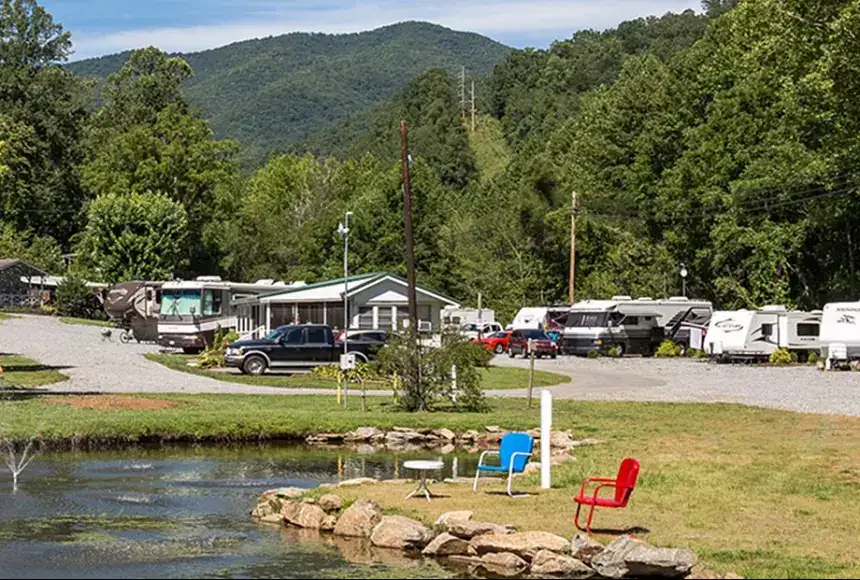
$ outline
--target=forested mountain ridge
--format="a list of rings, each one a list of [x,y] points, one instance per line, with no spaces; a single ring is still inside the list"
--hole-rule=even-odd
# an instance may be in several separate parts
[[[194,75],[185,85],[189,100],[200,109],[218,137],[236,139],[242,146],[242,158],[262,163],[271,151],[285,150],[291,144],[330,125],[366,110],[391,97],[409,81],[432,68],[441,68],[453,73],[465,64],[472,75],[485,75],[508,54],[510,48],[475,33],[456,31],[424,22],[404,22],[365,32],[340,35],[297,33],[239,42],[215,49],[181,55],[193,69]],[[103,78],[120,69],[131,54],[128,52],[70,63],[66,69],[78,75]]]

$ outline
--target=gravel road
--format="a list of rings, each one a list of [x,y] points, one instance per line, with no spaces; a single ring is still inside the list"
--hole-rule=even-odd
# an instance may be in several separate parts
[[[840,372],[825,373],[810,367],[783,368],[739,365],[719,365],[700,361],[632,358],[618,359],[563,358],[536,361],[537,368],[570,376],[572,381],[551,388],[555,397],[567,399],[672,402],[725,402],[817,413],[860,416],[860,373]],[[44,389],[63,392],[107,392],[271,394],[282,395],[305,394],[332,394],[328,389],[290,389],[229,383],[171,370],[143,358],[145,353],[159,351],[155,345],[120,344],[115,334],[112,341],[102,340],[100,327],[62,324],[58,320],[40,316],[24,316],[0,322],[0,352],[20,354],[57,368],[72,378]],[[521,397],[526,395],[525,389],[489,391],[488,396]],[[529,361],[497,356],[495,364],[525,367]],[[386,391],[367,391],[374,395],[388,395]]]

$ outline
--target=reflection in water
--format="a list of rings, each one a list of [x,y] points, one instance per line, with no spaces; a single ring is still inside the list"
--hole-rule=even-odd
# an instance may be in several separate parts
[[[285,486],[312,487],[318,484],[359,477],[390,478],[401,472],[402,461],[434,455],[357,453],[272,445],[257,446],[142,448],[121,451],[47,454],[38,458],[23,475],[15,495],[8,474],[0,475],[0,578],[245,577],[249,578],[394,577],[443,577],[457,574],[434,563],[408,557],[398,552],[373,548],[365,542],[337,539],[332,536],[306,535],[300,530],[255,524],[248,514],[261,490]],[[453,463],[447,455],[444,476],[465,475],[463,467],[474,465],[474,458]]]

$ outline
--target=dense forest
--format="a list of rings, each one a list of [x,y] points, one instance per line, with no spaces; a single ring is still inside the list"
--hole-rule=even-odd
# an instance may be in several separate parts
[[[194,70],[188,60],[151,48],[135,52],[100,88],[60,66],[71,49],[69,36],[32,0],[2,0],[0,11],[0,255],[17,255],[57,271],[60,251],[76,251],[71,272],[108,281],[217,272],[235,279],[275,278],[314,281],[340,274],[342,245],[336,231],[345,210],[353,211],[350,260],[353,271],[404,271],[402,204],[398,124],[404,118],[410,128],[418,281],[472,304],[478,293],[505,318],[522,305],[566,301],[572,192],[577,191],[577,298],[595,298],[618,294],[662,296],[679,293],[681,263],[688,269],[687,291],[727,308],[778,303],[815,308],[832,299],[858,299],[860,119],[860,0],[711,0],[701,10],[631,21],[607,31],[581,31],[545,50],[514,50],[480,82],[483,104],[475,133],[461,117],[456,80],[446,68],[432,69],[406,82],[392,98],[366,110],[356,122],[339,122],[247,175],[236,164],[243,145],[217,138],[184,89]],[[89,104],[96,89],[102,105],[94,112]]]
[[[241,146],[237,156],[244,166],[261,166],[272,152],[282,152],[312,134],[324,133],[330,124],[363,117],[378,104],[390,98],[410,80],[431,68],[441,68],[453,73],[465,65],[475,74],[483,76],[508,55],[510,48],[477,34],[455,31],[429,23],[405,22],[361,33],[340,35],[299,33],[249,40],[195,53],[170,55],[183,57],[195,73],[183,83],[190,103],[201,110],[217,137],[237,140]],[[66,66],[73,74],[95,78],[101,83],[111,74],[119,71],[132,54],[127,52],[71,63]]]

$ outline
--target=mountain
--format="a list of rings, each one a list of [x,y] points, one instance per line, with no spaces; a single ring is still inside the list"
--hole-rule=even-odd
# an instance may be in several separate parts
[[[311,134],[317,134],[326,127],[372,108],[393,95],[409,81],[431,68],[443,68],[456,75],[464,64],[470,76],[485,75],[511,51],[508,47],[475,33],[461,32],[422,22],[405,22],[361,33],[336,35],[312,33],[294,33],[240,42],[202,52],[182,54],[196,73],[187,88],[190,100],[200,108],[218,137],[228,137],[240,141],[245,159],[259,163],[273,150],[281,150]],[[126,52],[70,63],[67,68],[78,75],[102,78],[119,69],[131,54]]]

